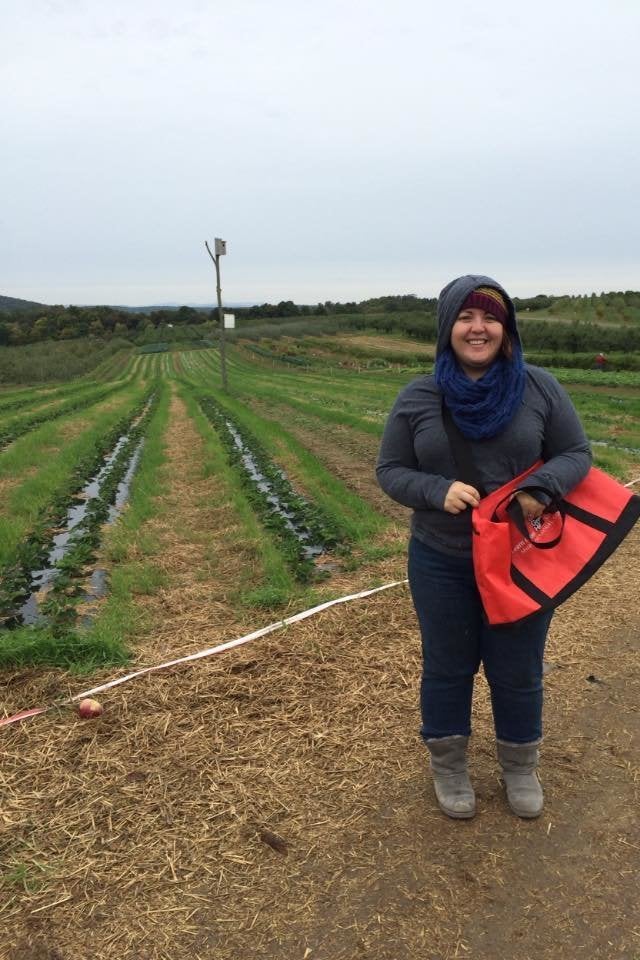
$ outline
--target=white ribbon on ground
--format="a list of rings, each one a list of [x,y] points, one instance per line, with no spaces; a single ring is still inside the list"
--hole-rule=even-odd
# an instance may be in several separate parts
[[[195,653],[136,671],[81,692],[64,701],[47,706],[28,709],[8,717],[0,719],[0,727],[14,723],[51,710],[55,706],[65,706],[119,685],[141,676],[169,668],[176,665],[202,659],[249,642],[289,625],[299,622],[333,606],[364,598],[385,590],[407,583],[407,580],[399,580],[382,586],[328,601],[260,629],[244,636]]]
[[[0,718],[0,727],[4,726],[44,713],[56,706],[65,706],[147,674],[165,669],[183,663],[199,660],[252,641],[291,624],[299,622],[335,605],[367,597],[380,592],[409,582],[405,579],[329,601],[267,626],[242,637],[196,653],[137,671],[74,695],[70,698],[54,705],[27,709],[6,718]],[[640,482],[640,476],[624,485],[630,487]]]

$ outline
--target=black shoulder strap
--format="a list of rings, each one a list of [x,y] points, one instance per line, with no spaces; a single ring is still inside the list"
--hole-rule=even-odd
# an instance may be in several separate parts
[[[443,398],[442,403],[442,414],[443,424],[448,437],[454,461],[460,473],[459,480],[474,486],[483,498],[486,493],[474,460],[469,443],[456,425],[452,415]]]

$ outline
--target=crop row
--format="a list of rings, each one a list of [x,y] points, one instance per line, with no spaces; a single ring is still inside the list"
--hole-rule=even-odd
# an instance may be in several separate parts
[[[248,356],[232,346],[229,352],[228,372],[231,389],[248,401],[258,399],[270,405],[286,405],[327,425],[336,424],[378,437],[385,418],[397,393],[411,376],[407,372],[390,370],[382,374],[371,371],[355,373],[335,368],[330,371],[302,370],[298,373],[284,367],[267,369],[258,362],[252,363]],[[599,446],[594,452],[599,465],[621,478],[628,474],[637,458],[633,451],[639,447],[637,432],[637,403],[640,398],[640,380],[637,374],[630,371],[612,371],[552,369],[552,371],[570,392],[594,441],[606,440],[612,445],[606,450]],[[203,355],[202,361],[218,380],[219,366],[214,352]],[[624,388],[625,394],[616,393]]]
[[[110,395],[122,388],[122,384],[108,384],[108,385],[90,389],[88,392],[82,391],[79,396],[74,396],[53,406],[25,413],[8,421],[0,426],[0,450],[21,436],[45,423],[92,405],[105,399]]]
[[[130,427],[114,457],[100,477],[98,491],[87,503],[86,511],[81,521],[73,527],[63,556],[56,564],[53,586],[40,606],[40,611],[46,618],[54,634],[72,625],[76,618],[77,602],[86,596],[79,579],[93,559],[102,539],[102,525],[113,518],[117,496],[123,483],[134,467],[140,452],[147,426],[155,408],[158,395],[154,395],[147,403],[142,414]]]
[[[259,516],[264,526],[274,533],[298,580],[308,582],[317,572],[312,558],[328,549],[345,549],[345,538],[335,521],[315,504],[296,493],[287,477],[273,462],[259,441],[210,396],[200,393],[198,399],[200,407],[215,429],[227,453],[229,461],[237,470],[247,497]]]
[[[312,361],[310,357],[293,354],[278,352],[258,346],[252,343],[246,343],[246,349],[255,354],[266,359],[269,359],[284,363],[306,367],[310,365]]]
[[[326,371],[299,368],[295,370],[282,368],[274,371],[255,364],[234,348],[229,351],[227,367],[232,388],[248,396],[263,396],[265,400],[279,399],[303,407],[310,403],[320,405],[327,414],[327,418],[350,425],[360,426],[367,432],[366,419],[374,409],[376,419],[381,420],[389,410],[400,388],[408,379],[394,371],[383,374],[367,372],[355,376],[352,371],[335,369]],[[212,351],[206,351],[202,361],[212,380],[219,378],[219,365],[217,355]]]
[[[111,357],[101,363],[91,374],[91,378],[94,382],[99,381],[104,382],[123,379],[130,375],[133,371],[131,350],[124,349],[119,351]]]
[[[606,386],[628,386],[640,388],[640,378],[638,374],[631,371],[606,371],[602,372],[594,370],[569,369],[550,366],[549,370],[561,383],[566,384],[575,383],[601,387]]]
[[[289,360],[304,364],[344,365],[345,367],[362,366],[372,370],[398,366],[410,367],[420,370],[432,365],[434,358],[434,351],[423,344],[407,341],[407,349],[396,349],[391,345],[358,343],[353,340],[344,340],[340,338],[320,338],[310,337],[297,342],[287,343],[286,350]],[[278,359],[278,354],[273,351],[273,357]],[[275,348],[276,340],[271,349]]]
[[[0,395],[0,413],[3,413],[31,405],[39,401],[46,402],[49,398],[54,398],[67,390],[67,386],[56,389],[51,387],[38,389],[30,388],[12,391],[8,393]]]
[[[286,347],[279,341],[267,341],[259,346],[245,342],[243,348],[269,359],[287,363],[296,363],[302,366],[328,361],[327,354],[343,357],[339,362],[352,366],[355,361],[364,361],[368,369],[389,366],[410,367],[418,371],[431,366],[435,358],[435,348],[428,349],[427,345],[406,340],[406,349],[396,349],[393,343],[385,346],[384,339],[379,337],[376,343],[358,343],[356,339],[306,337],[298,341],[287,341]],[[595,369],[593,352],[541,351],[527,349],[525,344],[526,359],[534,365],[591,371]],[[607,355],[607,372],[619,372],[640,371],[640,355],[632,352],[614,352]]]
[[[109,453],[120,438],[140,416],[148,404],[151,396],[151,390],[138,404],[114,425],[106,435],[96,438],[91,448],[78,463],[48,504],[40,510],[30,530],[14,548],[11,556],[0,570],[0,619],[10,619],[20,602],[29,595],[32,571],[39,569],[49,553],[55,532],[66,516],[70,501],[100,469]]]
[[[83,395],[95,390],[100,385],[93,381],[83,380],[76,383],[66,384],[64,386],[47,389],[37,389],[31,388],[25,391],[20,391],[19,395],[13,394],[4,399],[0,399],[0,417],[9,412],[15,410],[27,411],[54,401],[62,401]],[[114,383],[110,385],[115,387]]]

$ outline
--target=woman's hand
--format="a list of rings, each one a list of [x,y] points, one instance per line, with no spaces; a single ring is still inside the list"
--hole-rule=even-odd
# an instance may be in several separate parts
[[[458,514],[469,507],[477,507],[480,501],[480,495],[474,487],[459,481],[454,481],[450,487],[445,498],[444,505],[444,511],[454,514]]]
[[[536,499],[530,494],[524,491],[517,491],[514,495],[518,500],[523,513],[526,519],[531,520],[539,518],[545,510],[545,505]]]

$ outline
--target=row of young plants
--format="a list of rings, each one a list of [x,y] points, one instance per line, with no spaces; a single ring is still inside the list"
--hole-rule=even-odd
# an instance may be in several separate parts
[[[608,371],[570,369],[550,366],[546,368],[562,383],[567,384],[573,383],[581,385],[640,388],[640,375],[631,371]]]
[[[319,351],[323,354],[329,353],[344,358],[340,361],[337,357],[335,362],[346,362],[351,366],[357,361],[381,365],[385,362],[391,365],[415,365],[428,366],[434,362],[435,350],[427,345],[406,339],[407,349],[399,348],[392,343],[385,345],[384,340],[379,333],[374,335],[378,338],[377,345],[359,343],[357,335],[353,335],[352,339],[308,337],[290,347],[301,351]]]
[[[231,386],[248,397],[258,398],[270,404],[285,404],[329,427],[334,423],[376,436],[380,434],[386,416],[398,391],[407,383],[411,376],[407,371],[393,370],[384,373],[364,372],[357,376],[335,367],[330,371],[305,371],[299,376],[292,370],[267,371],[236,348],[230,347],[228,366]],[[640,396],[640,379],[637,373],[552,368],[551,372],[566,386],[579,408],[589,435],[595,443],[594,456],[597,464],[620,479],[629,479],[638,457],[633,451],[640,446],[634,433],[635,396]],[[202,360],[214,374],[218,375],[216,356],[204,354]],[[587,412],[597,410],[597,420]],[[602,440],[607,440],[607,448],[600,445]],[[627,397],[630,388],[634,396]],[[618,390],[626,391],[616,396]]]
[[[26,411],[53,401],[70,399],[96,389],[96,381],[83,380],[78,382],[47,388],[32,388],[8,395],[6,398],[0,397],[0,417],[15,410]]]
[[[273,462],[258,439],[242,425],[212,397],[197,391],[197,400],[202,411],[215,429],[226,451],[229,462],[237,471],[245,494],[265,527],[275,535],[296,579],[303,583],[311,581],[319,574],[312,557],[328,550],[345,553],[348,549],[346,538],[334,520],[315,504],[296,493],[287,477]],[[242,450],[234,438],[234,434],[241,442]],[[248,452],[252,465],[242,451]]]
[[[351,416],[359,409],[369,417],[369,410],[384,414],[388,411],[397,391],[413,376],[418,376],[422,371],[418,368],[389,369],[381,375],[373,369],[360,373],[357,378],[335,368],[323,374],[318,370],[304,374],[310,384],[313,375],[314,386],[307,389],[302,400],[300,393],[295,397],[296,391],[292,378],[283,371],[277,378],[278,392],[287,392],[287,384],[292,383],[292,403],[308,404],[316,394],[324,407],[335,407],[336,389],[336,380],[340,381],[339,394],[343,398],[349,396],[347,407]],[[631,388],[640,391],[640,376],[631,370],[604,370],[557,367],[546,367],[570,390],[572,383],[580,387],[612,388],[611,394],[614,398],[617,388]],[[267,391],[274,386],[273,374],[263,378],[256,367],[251,375],[247,364],[246,370],[252,381],[260,378]],[[540,355],[532,354],[527,357],[533,364],[545,359]],[[244,378],[244,370],[238,369],[239,374]],[[340,407],[333,416],[340,416]]]
[[[50,407],[28,411],[0,425],[0,450],[23,435],[45,423],[78,411],[104,400],[109,396],[122,388],[122,383],[111,383],[97,388],[91,387],[87,390],[81,390],[79,394]]]
[[[265,348],[252,343],[246,343],[246,349],[253,353],[266,359],[274,360],[279,362],[291,364],[297,366],[307,367],[312,363],[311,359],[305,356],[287,354],[281,351],[277,352]]]
[[[228,366],[231,384],[243,392],[272,403],[284,402],[304,413],[316,416],[328,423],[342,424],[377,436],[399,390],[419,371],[391,370],[383,373],[373,371],[361,372],[357,377],[345,370],[334,368],[330,371],[307,371],[301,376],[282,367],[274,377],[274,370],[266,371],[232,346]],[[640,391],[640,376],[630,371],[612,372],[608,371],[550,368],[552,373],[571,391],[572,384],[581,390],[594,387],[594,396],[606,387],[611,394],[603,421],[604,426],[608,423],[617,403],[617,389]],[[210,370],[217,376],[216,357],[209,353],[202,358]]]
[[[151,387],[133,408],[110,429],[107,434],[97,438],[91,448],[77,464],[64,483],[49,503],[41,509],[30,531],[16,546],[11,556],[0,570],[0,623],[13,623],[21,604],[31,595],[32,571],[40,569],[49,555],[56,531],[67,516],[69,505],[92,477],[98,473],[119,439],[128,432],[136,421],[140,419],[140,426],[146,423],[155,387]],[[101,487],[99,499],[107,503],[106,493],[118,488],[117,472],[122,471],[123,461],[119,454],[104,477],[105,493],[103,498]],[[136,427],[132,434],[139,435],[141,431]]]
[[[230,347],[228,367],[231,386],[250,398],[257,398],[269,404],[285,404],[328,425],[335,423],[377,436],[396,394],[412,375],[406,371],[389,371],[381,375],[372,371],[355,376],[336,368],[329,371],[305,371],[301,377],[292,370],[267,371],[237,348]],[[594,452],[599,461],[618,476],[624,476],[628,462],[639,445],[633,429],[635,405],[625,397],[630,388],[640,396],[640,379],[636,373],[570,369],[551,369],[569,391],[575,385],[574,400],[579,406],[591,438],[598,442],[605,440],[620,451],[612,461],[613,453],[598,447]],[[203,355],[201,362],[215,377],[219,376],[217,357],[211,353]],[[595,391],[587,397],[582,392],[592,387]],[[602,388],[607,388],[608,395],[602,394]],[[591,413],[597,411],[597,417],[592,418]],[[624,388],[625,394],[615,394]]]
[[[579,352],[573,353],[566,351],[561,352],[557,351],[552,352],[532,351],[526,350],[526,359],[533,364],[546,367],[555,367],[588,371],[594,371],[600,375],[607,373],[623,371],[640,371],[640,352],[608,352],[606,356],[606,370],[601,370],[596,364],[593,352]]]
[[[92,371],[91,378],[94,382],[97,381],[105,382],[113,380],[121,380],[127,376],[132,372],[131,365],[131,360],[133,355],[131,349],[121,349],[115,354],[103,362]]]
[[[266,385],[277,383],[278,389],[303,397],[322,392],[328,402],[343,407],[345,392],[353,396],[368,393],[372,398],[379,395],[380,389],[407,382],[403,372],[395,369],[389,370],[382,379],[379,371],[364,372],[355,378],[352,369],[333,364],[329,366],[312,365],[306,370],[299,365],[288,367],[284,365],[275,369],[256,360],[244,350],[235,346],[230,346],[227,352],[227,371],[232,382],[245,379]],[[202,366],[211,370],[214,377],[218,378],[220,365],[217,351],[207,351],[202,353]]]
[[[137,596],[151,594],[165,584],[165,573],[153,558],[156,554],[155,532],[147,529],[147,522],[157,514],[156,497],[164,489],[166,460],[165,441],[170,394],[166,384],[156,383],[159,398],[147,430],[128,493],[126,510],[122,511],[116,521],[102,527],[103,538],[93,567],[105,565],[109,568],[108,589],[100,602],[80,608],[75,627],[53,633],[47,624],[23,626],[0,631],[0,668],[14,668],[33,664],[60,667],[83,676],[107,665],[124,665],[131,660],[130,638],[152,631],[154,622],[146,608],[137,603]],[[135,403],[141,399],[143,391],[137,391]],[[116,421],[112,418],[107,429]]]
[[[5,398],[0,399],[0,416],[4,416],[17,410],[23,410],[52,401],[63,395],[68,396],[71,391],[63,388],[38,391],[30,389],[25,391],[20,391],[19,395],[10,395]],[[83,385],[85,389],[87,385]]]
[[[337,337],[305,337],[300,340],[288,342],[286,348],[277,350],[277,341],[268,340],[264,345],[246,342],[241,344],[246,350],[273,361],[306,367],[332,364],[331,358],[335,356],[335,363],[349,368],[355,366],[369,370],[380,370],[399,366],[404,368],[415,369],[417,373],[431,368],[435,359],[435,350],[425,350],[426,345],[415,343],[415,352],[411,352],[411,341],[407,340],[408,350],[399,350],[392,345],[386,346],[382,338],[377,346],[362,344]],[[608,353],[606,371],[596,368],[594,353],[561,351],[547,352],[526,349],[526,360],[535,365],[601,373],[634,372],[640,371],[640,352],[620,352]]]
[[[56,573],[52,588],[39,608],[54,635],[74,625],[77,617],[77,606],[86,596],[83,581],[101,543],[103,525],[111,519],[119,490],[133,467],[140,452],[146,431],[157,402],[157,394],[153,394],[148,400],[142,414],[129,428],[124,442],[102,477],[97,495],[88,502],[84,518],[73,528],[65,554],[55,565]]]
[[[382,375],[378,372],[367,372],[355,377],[352,371],[337,368],[321,371],[307,371],[300,375],[293,371],[278,371],[277,376],[240,357],[232,347],[230,354],[229,372],[231,383],[246,396],[258,398],[268,403],[285,403],[302,412],[317,416],[326,423],[350,427],[377,436],[397,394],[410,377],[396,369]],[[216,358],[212,354],[204,355],[204,363],[217,375]]]

